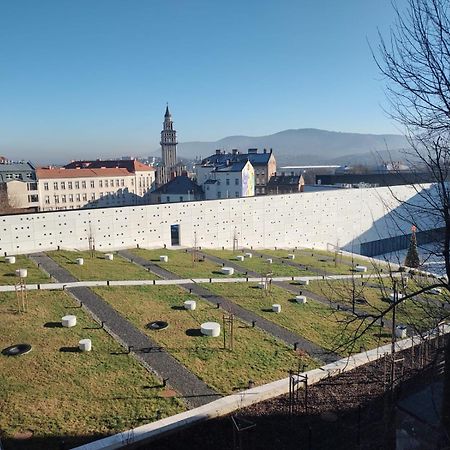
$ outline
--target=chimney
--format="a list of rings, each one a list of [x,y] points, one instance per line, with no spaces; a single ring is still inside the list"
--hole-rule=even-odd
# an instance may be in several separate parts
[[[258,150],[257,148],[252,148],[248,149],[248,154],[257,154]]]
[[[263,150],[264,155],[265,154],[267,153],[267,149],[265,147]]]
[[[273,151],[272,148],[270,148],[270,155]]]
[[[220,155],[221,154],[221,150],[220,149],[216,149],[216,155]]]

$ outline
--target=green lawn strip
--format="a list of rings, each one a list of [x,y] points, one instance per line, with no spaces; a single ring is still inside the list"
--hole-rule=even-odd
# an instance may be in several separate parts
[[[132,280],[157,279],[158,277],[139,266],[128,261],[115,253],[112,261],[106,260],[103,253],[99,252],[95,252],[93,258],[89,251],[81,252],[61,251],[48,252],[48,255],[60,265],[69,271],[75,277],[80,281],[93,280]],[[75,260],[80,257],[84,259],[84,265],[78,265]]]
[[[186,408],[180,400],[161,398],[162,388],[145,389],[146,386],[159,385],[158,380],[143,368],[131,357],[123,354],[123,349],[82,310],[76,306],[72,298],[60,291],[34,291],[28,293],[29,308],[27,313],[17,314],[15,293],[2,294],[0,298],[0,348],[20,343],[30,343],[33,347],[31,353],[17,357],[0,356],[0,428],[6,437],[12,437],[19,432],[30,430],[37,436],[80,436],[119,432],[155,420],[158,414],[164,417],[180,412]],[[77,318],[77,325],[72,328],[59,328],[61,317],[67,314],[74,314]],[[70,351],[78,346],[79,339],[92,339],[92,351],[88,353]],[[69,351],[60,351],[65,346]]]
[[[174,273],[182,278],[210,278],[231,277],[222,274],[220,270],[222,266],[208,260],[193,262],[193,258],[192,254],[182,250],[156,249],[131,249],[129,252],[148,260],[169,271]],[[160,262],[159,258],[161,254],[168,256],[168,262]],[[234,277],[240,276],[237,273]]]
[[[390,303],[388,299],[389,295],[393,290],[392,281],[389,279],[374,281],[370,281],[370,287],[366,285],[362,286],[360,281],[357,281],[353,284],[351,280],[334,280],[312,281],[306,289],[327,299],[351,306],[354,292],[356,301],[355,306],[357,310],[362,310],[374,315],[378,315],[389,307]],[[405,325],[409,325],[421,330],[428,329],[432,326],[430,316],[435,318],[439,310],[432,302],[423,298],[421,299],[409,299],[399,305],[396,310],[396,321]],[[406,294],[412,291],[409,283],[404,290],[400,288],[400,291]],[[385,317],[390,320],[392,319],[392,312],[388,312]],[[358,301],[359,298],[365,301],[363,303]],[[377,285],[379,287],[371,287]]]
[[[215,338],[198,335],[201,323],[211,321],[222,323],[224,311],[216,308],[199,298],[189,294],[177,286],[140,286],[133,287],[95,288],[95,292],[100,295],[124,316],[162,346],[186,367],[209,385],[224,394],[230,394],[234,389],[247,387],[249,380],[253,380],[257,385],[285,377],[290,368],[297,367],[299,360],[298,355],[284,344],[263,331],[236,320],[234,328],[234,352],[223,350],[223,328],[220,337]],[[159,331],[152,331],[147,328],[147,324],[156,320],[163,320],[169,322],[169,328]],[[184,300],[195,299],[197,303],[197,308],[194,312],[182,309]],[[317,366],[308,357],[302,357],[302,363],[309,363],[309,367]]]
[[[303,265],[308,269],[314,269],[322,271],[328,274],[348,274],[352,273],[352,269],[350,265],[340,263],[339,261],[335,263],[333,259],[334,255],[325,257],[313,251],[310,253],[298,250],[294,251],[284,250],[261,250],[260,252],[266,255],[286,259],[288,254],[295,254],[295,260],[291,261]],[[311,271],[311,274],[317,275]]]
[[[28,273],[25,282],[30,284],[37,283],[48,283],[52,282],[52,279],[38,268],[35,263],[23,255],[17,255],[15,264],[7,264],[4,257],[0,257],[0,285],[11,285],[16,284],[19,280],[15,273],[16,270],[22,268],[27,269]]]
[[[346,323],[349,316],[345,314],[334,311],[321,303],[310,300],[305,305],[294,303],[292,294],[276,286],[272,286],[270,295],[265,295],[263,291],[249,284],[243,284],[230,285],[223,283],[208,284],[207,288],[216,294],[228,298],[237,304],[298,334],[308,340],[328,350],[332,350],[349,341],[355,329],[355,325]],[[360,346],[364,346],[367,350],[387,342],[386,337],[379,339],[379,328],[377,327],[356,341],[354,347],[355,351],[359,351]],[[282,311],[279,315],[272,312],[270,306],[275,303],[281,304]]]
[[[315,273],[302,270],[292,266],[278,262],[276,260],[269,264],[266,261],[267,258],[262,258],[255,255],[251,258],[246,257],[243,261],[236,261],[236,255],[243,255],[243,252],[234,252],[231,250],[216,250],[204,249],[203,252],[222,259],[231,261],[236,264],[242,267],[242,271],[250,270],[258,273],[264,275],[270,272],[272,273],[274,277],[287,276],[300,276],[315,275]]]

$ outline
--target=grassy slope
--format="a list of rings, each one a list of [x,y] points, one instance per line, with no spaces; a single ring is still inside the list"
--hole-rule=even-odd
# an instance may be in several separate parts
[[[19,279],[15,275],[15,270],[20,268],[24,268],[28,269],[28,274],[26,279],[26,283],[48,283],[52,281],[47,275],[40,271],[34,262],[29,259],[25,256],[21,255],[16,255],[16,264],[6,264],[4,257],[0,258],[0,285],[11,285],[17,283]]]

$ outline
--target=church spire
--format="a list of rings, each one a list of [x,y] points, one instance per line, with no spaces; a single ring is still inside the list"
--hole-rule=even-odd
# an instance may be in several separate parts
[[[166,118],[170,118],[171,116],[168,105],[168,102],[166,105],[166,109],[164,117]]]

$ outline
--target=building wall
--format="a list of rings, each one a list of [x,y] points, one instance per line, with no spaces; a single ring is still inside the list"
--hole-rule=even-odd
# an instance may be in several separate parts
[[[331,244],[350,250],[358,251],[361,242],[367,242],[409,232],[411,223],[407,221],[392,227],[391,211],[400,207],[388,188],[340,190],[285,195],[252,197],[233,199],[96,209],[71,210],[6,216],[0,216],[0,254],[12,254],[29,253],[54,249],[58,247],[70,249],[88,249],[89,227],[93,230],[96,248],[100,250],[110,250],[134,247],[154,247],[171,246],[170,226],[178,223],[180,227],[180,245],[192,246],[194,242],[194,232],[197,232],[197,244],[202,247],[217,248],[223,247],[232,248],[235,229],[241,247],[267,248],[271,247],[292,248],[296,246],[326,248]],[[392,188],[398,199],[412,201],[419,196],[411,185]],[[419,229],[424,227],[435,228],[435,223],[420,225],[414,217]]]
[[[15,180],[6,182],[6,189],[8,201],[10,207],[18,209],[35,208],[34,210],[38,210],[39,205],[38,188],[36,181],[22,181]]]

